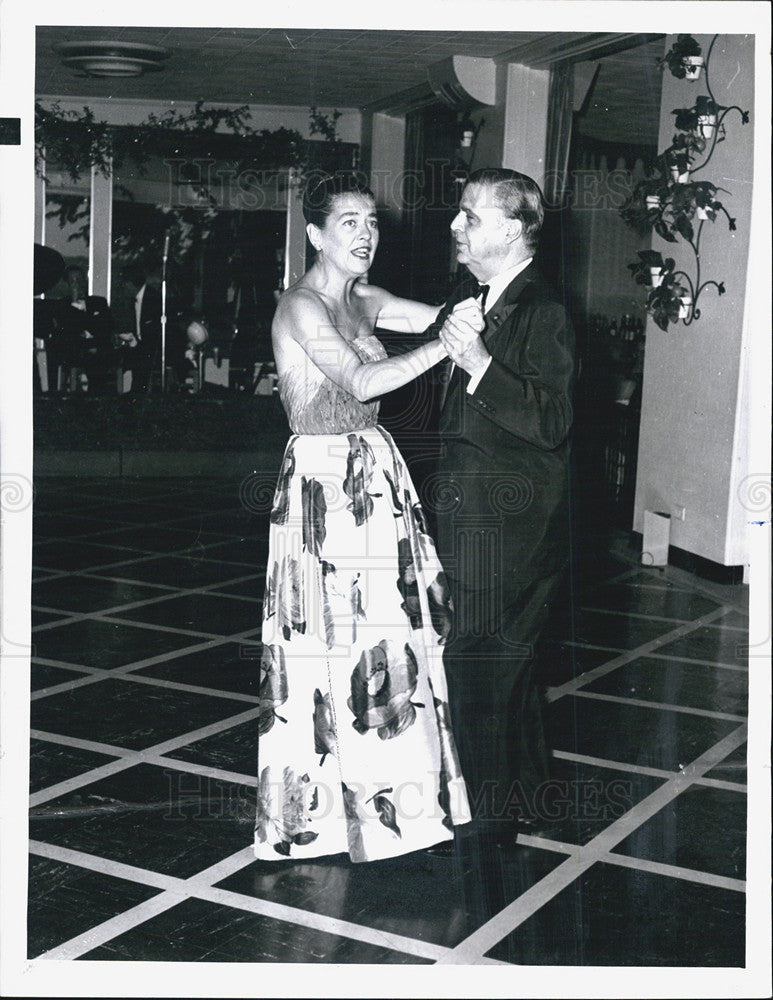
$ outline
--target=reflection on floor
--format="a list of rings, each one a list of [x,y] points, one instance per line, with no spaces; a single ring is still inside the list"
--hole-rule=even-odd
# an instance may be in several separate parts
[[[422,853],[356,866],[339,856],[312,863],[257,863],[252,856],[260,608],[266,553],[266,516],[242,507],[237,484],[205,481],[51,480],[37,483],[35,511],[29,957],[97,960],[564,965],[743,966],[744,958],[747,667],[746,588],[712,588],[677,570],[644,569],[611,555],[589,561],[577,584],[572,624],[555,624],[550,639],[549,718],[555,772],[544,805],[553,822],[549,838],[527,838],[508,852],[458,834],[456,858],[444,859]]]

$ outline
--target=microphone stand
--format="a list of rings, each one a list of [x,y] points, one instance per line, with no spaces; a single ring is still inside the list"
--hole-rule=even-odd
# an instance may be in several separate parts
[[[167,231],[164,243],[162,267],[161,310],[161,386],[162,394],[165,390],[166,380],[166,326],[167,322],[166,305],[167,281],[167,265],[170,237]]]

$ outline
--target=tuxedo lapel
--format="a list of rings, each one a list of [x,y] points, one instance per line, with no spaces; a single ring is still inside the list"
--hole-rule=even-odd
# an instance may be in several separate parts
[[[488,344],[518,306],[518,299],[525,288],[538,277],[533,261],[517,275],[499,296],[485,316],[485,326],[481,335],[484,343]],[[450,358],[446,358],[439,367],[439,377],[441,384],[439,404],[442,411],[450,395],[462,390],[462,376],[458,367],[453,365]],[[476,292],[479,283],[471,276],[459,286],[456,294],[451,297],[436,321],[438,330],[455,305]]]
[[[486,326],[482,335],[484,342],[488,341],[493,333],[504,324],[517,307],[519,297],[527,286],[536,279],[537,273],[533,262],[520,272],[504,290],[486,315]]]

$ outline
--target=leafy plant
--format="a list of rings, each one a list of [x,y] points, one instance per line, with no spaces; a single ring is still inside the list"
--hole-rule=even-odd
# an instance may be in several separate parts
[[[686,132],[690,132],[696,128],[698,124],[698,113],[697,106],[689,108],[683,108],[673,109],[671,114],[675,116],[675,127],[679,130]]]
[[[58,164],[74,182],[93,168],[106,175],[129,160],[141,169],[154,156],[188,156],[199,159],[227,159],[236,161],[237,169],[273,169],[292,166],[302,177],[315,161],[318,143],[305,139],[298,131],[281,127],[277,130],[257,129],[250,124],[250,112],[247,106],[232,108],[208,108],[199,100],[191,111],[185,112],[171,109],[162,115],[152,114],[135,126],[114,126],[96,119],[90,108],[84,106],[82,111],[64,110],[58,102],[47,108],[37,101],[35,127],[36,169],[39,175],[43,175],[46,162]],[[336,129],[341,113],[336,110],[329,116],[310,108],[310,134],[323,136],[325,146],[342,147]]]
[[[331,116],[326,115],[322,112],[318,112],[316,107],[312,106],[309,113],[310,123],[310,135],[321,135],[327,141],[333,143],[340,142],[337,132],[337,123],[342,113],[335,108]]]
[[[674,323],[681,319],[689,319],[682,314],[686,306],[690,309],[689,321],[699,318],[699,312],[695,307],[696,297],[691,279],[683,272],[675,270],[675,262],[673,258],[664,258],[660,252],[652,250],[638,251],[639,260],[628,265],[637,284],[649,286],[646,307],[658,326],[665,331],[670,323]],[[724,283],[709,281],[698,287],[702,289],[710,285],[715,286],[719,295],[725,294]],[[657,269],[658,283],[653,283],[653,269]],[[686,285],[679,279],[685,279]]]
[[[721,189],[708,181],[694,181],[686,184],[675,185],[670,201],[668,222],[673,232],[678,232],[686,241],[693,242],[695,235],[693,223],[696,217],[704,216],[708,220],[714,222],[721,211],[728,218],[728,228],[732,231],[736,229],[735,221],[727,212],[721,202],[716,199],[716,195]]]
[[[696,156],[702,154],[706,148],[706,141],[700,133],[692,132],[679,132],[673,136],[671,147],[666,152],[672,162],[686,158],[688,166],[691,166]]]
[[[116,241],[116,255],[121,262],[159,256],[166,236],[171,234],[177,264],[198,250],[210,235],[217,205],[205,182],[195,183],[200,173],[194,162],[226,160],[239,173],[292,168],[299,190],[313,169],[337,170],[348,151],[337,135],[338,110],[329,116],[310,108],[309,134],[323,136],[324,142],[306,140],[298,131],[281,127],[277,130],[257,129],[251,124],[249,107],[209,108],[200,100],[186,113],[173,108],[160,115],[153,113],[136,126],[113,126],[97,119],[87,106],[80,111],[63,109],[58,102],[48,108],[37,102],[35,129],[36,172],[44,177],[46,164],[54,164],[75,183],[94,168],[107,177],[129,161],[142,175],[151,158],[160,156],[179,161],[179,180],[188,182],[192,193],[198,195],[200,205],[156,205],[151,217],[144,215],[145,228],[130,229]],[[48,217],[56,217],[61,225],[84,223],[71,238],[89,235],[88,200],[73,203],[71,197],[49,198],[54,203]],[[124,200],[131,200],[131,195],[124,189]]]
[[[692,301],[689,289],[680,283],[672,272],[667,272],[658,286],[651,289],[648,295],[647,308],[658,327],[665,331],[670,323],[676,323],[682,316],[682,310],[686,301]]]
[[[664,259],[658,251],[645,250],[639,252],[639,261],[628,265],[637,284],[650,286],[647,301],[647,309],[661,329],[666,330],[670,322],[676,322],[680,317],[680,311],[683,306],[683,298],[690,296],[690,290],[679,282],[675,266],[675,261],[671,258]],[[652,271],[655,267],[659,269],[659,282],[656,286],[652,282]]]
[[[62,195],[47,195],[47,206],[46,219],[56,219],[60,228],[78,225],[78,228],[73,230],[68,237],[68,241],[83,240],[87,241],[90,228],[90,199],[86,196],[64,194]]]
[[[630,196],[620,210],[620,215],[626,223],[643,236],[654,228],[658,230],[663,208],[669,196],[669,185],[665,178],[659,173],[654,173],[649,177],[645,178],[635,186]],[[658,199],[656,204],[648,203],[648,199]]]
[[[676,78],[682,79],[686,78],[687,65],[686,61],[688,57],[696,57],[702,55],[702,49],[694,37],[689,34],[678,34],[675,41],[662,59],[657,60],[662,66],[666,66]]]
[[[664,259],[660,252],[649,249],[638,251],[639,261],[627,265],[636,283],[642,285],[652,285],[651,274],[653,268],[658,268],[661,275],[673,272],[675,267],[675,261],[671,258]]]
[[[715,120],[720,110],[715,102],[705,95],[697,98],[696,103],[693,107],[673,109],[671,113],[675,116],[675,126],[680,132],[693,133],[697,132],[705,116],[714,116]]]
[[[725,139],[723,120],[730,111],[739,111],[742,124],[748,123],[749,114],[738,106],[726,107],[718,105],[709,81],[709,65],[711,53],[719,35],[715,35],[705,58],[698,61],[705,66],[707,94],[697,97],[694,107],[673,109],[676,131],[669,147],[658,155],[647,179],[639,184],[621,210],[622,217],[642,235],[653,229],[665,242],[675,244],[684,239],[692,252],[695,269],[694,281],[685,271],[675,271],[673,258],[664,259],[657,251],[640,251],[638,261],[628,266],[637,284],[650,285],[646,308],[664,331],[670,323],[682,318],[687,325],[700,318],[698,300],[705,289],[713,286],[720,296],[725,290],[723,283],[712,280],[701,281],[700,240],[704,221],[715,222],[720,213],[725,213],[730,231],[735,230],[736,224],[716,195],[723,190],[709,181],[696,181],[693,177],[708,164],[717,143]],[[660,63],[681,79],[691,75],[689,60],[702,56],[701,47],[692,35],[680,34]],[[647,195],[659,197],[658,204],[647,204]],[[656,269],[657,282],[650,283],[650,268]],[[680,282],[685,279],[689,288]]]

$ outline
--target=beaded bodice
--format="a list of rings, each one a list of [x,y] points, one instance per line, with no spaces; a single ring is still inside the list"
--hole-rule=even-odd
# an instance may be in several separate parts
[[[293,365],[282,374],[278,386],[279,394],[293,432],[299,434],[337,434],[374,426],[378,422],[379,402],[361,402],[333,382],[307,358],[303,362]],[[385,359],[386,351],[374,334],[350,341],[350,345],[365,363]]]

